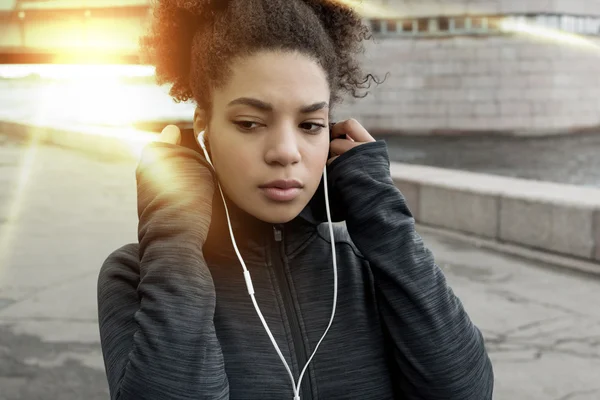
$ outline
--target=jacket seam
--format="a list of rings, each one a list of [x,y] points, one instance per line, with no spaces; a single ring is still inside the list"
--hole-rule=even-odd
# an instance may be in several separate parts
[[[306,240],[301,243],[297,248],[288,255],[285,256],[290,260],[294,259],[297,255],[309,245],[318,235],[318,229],[315,227],[314,231],[308,236]]]
[[[283,254],[283,257],[285,261],[284,269],[284,273],[288,276],[290,289],[290,293],[292,296],[295,310],[301,325],[300,327],[305,349],[307,352],[306,356],[308,361],[314,349],[310,346],[310,339],[308,335],[308,330],[304,318],[301,305],[298,299],[295,283],[290,268],[290,259],[287,255]],[[314,365],[309,364],[306,371],[309,376],[308,378],[313,382],[310,386],[313,392],[312,396],[317,399],[319,398],[315,371],[314,370]],[[306,366],[302,365],[298,365],[298,370],[300,371]]]
[[[288,351],[289,359],[292,365],[290,365],[292,372],[294,364],[299,372],[301,368],[294,356],[296,350],[292,348],[293,340],[291,330],[288,319],[289,317],[285,311],[285,307],[283,305],[283,301],[281,291],[278,284],[276,284],[277,280],[273,275],[274,273],[273,269],[275,267],[271,264],[268,269],[268,274],[270,283],[274,290],[276,294],[276,302],[278,310],[282,323],[285,334],[286,342]]]
[[[364,256],[356,251],[354,243],[351,242],[347,240],[335,240],[335,245],[341,244],[349,246],[355,256],[360,259],[364,261],[368,261]],[[317,232],[317,236],[324,241],[329,244],[331,244],[331,241],[327,238],[326,238],[319,232]]]

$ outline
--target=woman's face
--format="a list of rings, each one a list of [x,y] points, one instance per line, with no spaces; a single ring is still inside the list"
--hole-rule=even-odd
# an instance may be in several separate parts
[[[285,223],[295,218],[309,202],[318,187],[329,152],[329,134],[328,123],[330,90],[324,70],[314,61],[302,54],[289,52],[261,52],[235,61],[232,66],[232,74],[226,84],[212,92],[212,117],[206,131],[210,144],[212,161],[224,191],[237,206],[260,220],[271,223]],[[285,191],[263,187],[276,180],[295,180],[301,187]]]

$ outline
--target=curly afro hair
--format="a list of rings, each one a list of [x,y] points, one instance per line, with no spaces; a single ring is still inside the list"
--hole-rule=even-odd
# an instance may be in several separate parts
[[[143,55],[156,67],[156,76],[159,84],[171,84],[170,94],[176,102],[192,100],[210,113],[210,90],[223,84],[227,78],[232,59],[263,50],[297,51],[312,58],[325,70],[331,91],[331,106],[339,102],[345,92],[357,97],[365,97],[358,92],[370,87],[370,79],[380,84],[372,74],[363,75],[356,56],[364,51],[363,41],[371,38],[369,30],[354,10],[336,0],[158,0],[155,5],[153,25],[148,35],[142,38]]]

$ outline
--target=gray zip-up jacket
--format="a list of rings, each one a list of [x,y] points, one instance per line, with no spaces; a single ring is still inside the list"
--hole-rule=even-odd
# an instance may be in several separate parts
[[[338,305],[334,323],[311,364],[301,386],[301,400],[371,399],[492,400],[493,372],[480,331],[474,326],[416,231],[412,215],[390,175],[387,148],[383,140],[355,147],[338,158],[328,168],[330,198],[335,220],[347,223],[334,225],[339,278]],[[211,227],[204,245],[195,226],[201,223],[202,207],[191,207],[184,202],[167,203],[151,198],[151,191],[138,191],[139,244],[126,245],[109,256],[100,272],[98,286],[99,326],[106,370],[112,400],[204,399],[293,400],[292,384],[256,313],[246,288],[242,270],[231,243],[218,188],[213,199]],[[271,225],[255,219],[228,202],[236,241],[253,279],[257,301],[296,379],[328,324],[332,309],[333,291],[332,255],[322,185],[306,208],[294,221],[281,225]],[[203,157],[184,147],[171,149],[182,154],[182,168],[202,168]],[[138,187],[146,179],[138,173]],[[202,190],[200,183],[188,190]]]

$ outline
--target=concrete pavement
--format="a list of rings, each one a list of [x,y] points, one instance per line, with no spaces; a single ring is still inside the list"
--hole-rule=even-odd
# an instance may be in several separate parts
[[[98,340],[95,288],[98,269],[108,253],[118,246],[136,239],[134,164],[126,161],[111,161],[55,147],[19,142],[0,135],[0,400],[102,400],[108,396]],[[473,320],[484,333],[496,373],[495,400],[600,400],[600,279],[570,272],[558,271],[546,266],[478,248],[467,243],[426,231],[423,236]]]

